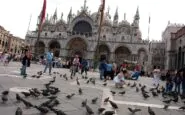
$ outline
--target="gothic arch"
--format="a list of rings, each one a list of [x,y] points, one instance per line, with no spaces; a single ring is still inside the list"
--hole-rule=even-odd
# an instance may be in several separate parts
[[[106,43],[102,43],[98,46],[96,46],[96,51],[95,55],[99,56],[98,57],[99,60],[100,58],[101,57],[105,57],[107,61],[108,60],[109,60],[111,50],[110,49],[109,45],[105,44]]]
[[[144,62],[148,60],[147,51],[145,48],[139,48],[137,54],[138,52],[138,62],[140,65],[144,65],[145,63]]]
[[[37,41],[39,42],[35,42],[35,53],[38,54],[43,55],[45,52],[45,48],[46,46],[43,41]]]
[[[119,64],[120,64],[126,61],[132,61],[130,60],[131,58],[131,54],[132,54],[130,49],[128,47],[124,46],[120,46],[116,48],[115,51],[115,62]]]
[[[53,53],[55,57],[59,57],[60,55],[60,51],[61,47],[60,42],[59,42],[56,40],[51,40],[48,44],[48,48],[53,50]]]
[[[87,43],[83,38],[79,37],[74,37],[76,38],[71,38],[67,43],[66,48],[68,51],[68,57],[72,57],[77,54],[78,55],[81,57],[85,57],[85,55],[87,50],[88,44]]]
[[[89,17],[86,13],[82,13],[76,17],[72,20],[72,22],[70,26],[71,31],[75,25],[76,24],[81,21],[84,21],[90,24],[93,29],[93,21],[91,17]]]

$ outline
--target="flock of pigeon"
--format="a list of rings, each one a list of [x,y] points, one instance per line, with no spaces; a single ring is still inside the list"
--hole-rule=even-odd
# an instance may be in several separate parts
[[[63,74],[63,75],[58,72],[53,72],[53,79],[48,82],[49,83],[44,84],[44,89],[39,90],[38,88],[33,88],[31,89],[27,92],[16,93],[16,97],[17,103],[23,103],[27,109],[31,108],[35,108],[36,109],[42,114],[46,114],[50,112],[54,112],[57,115],[68,115],[63,111],[55,108],[60,104],[60,102],[57,98],[57,96],[60,92],[60,89],[54,86],[54,84],[56,80],[56,76],[59,75],[62,79],[63,77],[66,81],[69,79],[75,79],[71,75],[68,79],[67,74]],[[162,86],[158,86],[151,88],[147,90],[147,89],[146,85],[138,84],[136,82],[132,83],[134,84],[128,83],[126,85],[131,88],[135,88],[135,89],[138,94],[140,91],[144,99],[150,98],[151,93],[153,97],[157,97],[161,94],[164,99],[164,101],[163,101],[165,104],[163,109],[167,110],[170,105],[172,101],[176,103],[180,102],[179,101],[179,97],[181,100],[185,100],[185,96],[181,95],[179,95],[175,92],[165,93],[165,88]],[[116,110],[119,109],[117,104],[109,99],[111,97],[108,97],[104,99],[104,104],[110,103],[113,109],[113,111],[107,110],[104,108],[98,108],[97,112],[101,115],[114,115]],[[38,105],[35,105],[27,100],[28,97],[37,98],[42,97],[46,97],[48,100]],[[86,99],[82,101],[81,106],[86,108],[87,114],[90,115],[96,114],[88,104]],[[7,90],[2,92],[2,97],[1,95],[2,102],[4,105],[8,101],[8,97],[9,91]],[[89,78],[86,76],[82,76],[82,80],[83,78],[87,84],[91,83],[95,85],[96,85],[96,79],[94,78]],[[133,108],[128,107],[128,109],[133,115],[134,113],[142,111],[141,109]],[[23,115],[23,110],[19,107],[17,107],[17,109],[15,113],[15,115]],[[42,77],[42,70],[35,75],[30,76],[34,78],[38,78]],[[152,107],[148,107],[148,111],[149,115],[155,115],[155,112],[150,108]],[[77,94],[73,93],[72,93],[65,96],[67,97],[65,98],[70,99]],[[98,97],[96,97],[91,100],[92,104],[96,104],[98,99]],[[107,86],[107,80],[104,80],[102,84],[103,88]],[[83,90],[80,88],[78,90],[79,95],[83,95]],[[76,77],[76,84],[80,86],[80,82],[78,77]],[[119,92],[120,95],[123,95],[127,92],[123,90],[124,91]],[[185,106],[183,106],[178,109],[180,110],[185,110]],[[115,91],[111,91],[111,92],[113,96],[117,93]]]

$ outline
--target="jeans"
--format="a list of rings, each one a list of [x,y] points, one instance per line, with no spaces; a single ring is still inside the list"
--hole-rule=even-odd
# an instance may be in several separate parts
[[[21,75],[26,75],[26,69],[27,65],[23,65],[21,69]]]
[[[134,80],[138,80],[139,76],[140,75],[133,75],[132,78]]]
[[[51,74],[52,62],[47,62],[46,66],[45,67],[44,72],[45,74],[47,69],[49,66],[49,74]]]
[[[78,65],[72,65],[71,72],[71,76],[75,76],[78,69]]]
[[[172,91],[173,87],[173,83],[167,83],[166,86],[166,91],[167,93]]]
[[[87,74],[87,67],[82,67],[81,72],[82,75],[85,70],[85,72],[86,76]]]
[[[104,70],[102,70],[104,69],[100,70],[100,79],[103,80],[104,78]]]
[[[176,84],[175,82],[175,92],[178,92],[180,95],[180,84]]]

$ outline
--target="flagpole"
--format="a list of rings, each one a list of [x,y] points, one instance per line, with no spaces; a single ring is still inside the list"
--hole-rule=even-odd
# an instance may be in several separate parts
[[[36,48],[39,48],[39,46],[40,34],[42,30],[42,25],[45,18],[46,8],[46,0],[44,0],[43,6],[39,17],[40,19],[39,18],[38,29],[38,36],[36,42]],[[35,57],[37,57],[39,53],[40,52],[35,52]]]
[[[30,16],[29,25],[28,23],[27,34],[29,30],[32,17],[32,13]]]
[[[99,49],[100,41],[101,35],[101,31],[103,19],[104,14],[105,0],[103,0],[102,3],[102,5],[100,11],[101,12],[100,23],[98,33],[97,47],[97,57],[95,58],[99,58],[99,52],[100,54]]]

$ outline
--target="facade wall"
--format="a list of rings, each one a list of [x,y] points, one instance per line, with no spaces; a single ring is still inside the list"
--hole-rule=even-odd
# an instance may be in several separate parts
[[[174,54],[174,50],[173,47],[175,47],[176,42],[174,45],[174,43],[171,39],[171,35],[172,37],[171,33],[175,33],[185,25],[175,24],[171,24],[169,23],[166,28],[164,32],[162,33],[162,37],[163,41],[165,44],[165,69],[167,70],[175,68],[174,66],[175,64],[171,62],[175,62],[171,60],[173,60],[174,59],[174,55],[173,57],[171,56],[176,54]]]
[[[21,53],[21,50],[22,48],[25,44],[23,39],[16,37],[11,34],[10,33],[10,32],[6,30],[1,26],[0,27],[0,52],[7,51],[9,51],[13,53]]]
[[[166,56],[168,60],[167,61],[166,63],[168,63],[168,65],[166,64],[167,65],[167,69],[179,69],[183,67],[185,63],[185,39],[184,41],[185,37],[185,27],[182,26],[179,30],[179,27],[178,30],[175,32],[171,32],[170,37],[168,40],[169,43],[171,44],[169,49],[167,50],[166,51],[167,56],[166,54]]]
[[[129,23],[125,18],[122,22],[118,22],[118,13],[116,12],[113,20],[111,20],[108,12],[105,13],[100,37],[99,46],[98,48],[98,32],[99,28],[98,23],[100,19],[99,12],[89,13],[88,9],[84,6],[76,15],[74,13],[72,16],[72,12],[70,9],[67,22],[62,19],[57,20],[53,17],[47,18],[43,25],[43,31],[41,32],[40,41],[39,40],[40,47],[37,47],[36,44],[38,34],[38,30],[29,32],[26,36],[26,44],[31,45],[32,52],[37,53],[39,50],[42,56],[49,48],[53,48],[55,53],[54,53],[56,57],[61,57],[67,59],[74,56],[75,53],[78,53],[80,56],[89,60],[93,63],[93,62],[97,53],[99,55],[106,55],[108,62],[115,62],[118,60],[119,63],[123,63],[123,61],[138,61],[137,63],[147,68],[148,64],[148,56],[149,52],[148,50],[149,46],[148,45],[148,41],[142,40],[141,33],[139,29],[139,13],[138,8],[133,21],[133,23]],[[76,27],[80,24],[81,26]],[[52,44],[55,43],[55,45]]]

